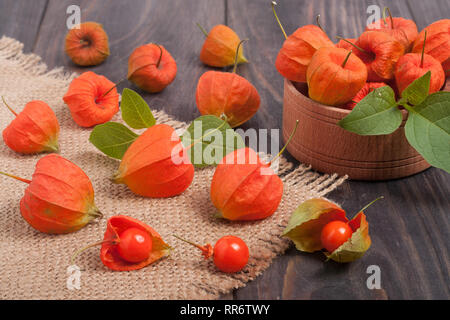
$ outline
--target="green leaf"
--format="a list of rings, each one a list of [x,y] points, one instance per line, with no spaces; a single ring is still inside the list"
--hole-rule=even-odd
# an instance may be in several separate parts
[[[450,92],[438,92],[428,96],[420,105],[413,107],[406,105],[405,106],[409,112],[409,116],[405,126],[405,131],[406,137],[411,145],[421,154],[430,165],[443,169],[450,173]]]
[[[245,147],[243,139],[230,127],[228,123],[217,117],[212,115],[204,115],[194,120],[181,137],[182,142],[185,147],[189,147],[188,152],[191,161],[195,167],[204,167],[210,165],[217,165],[223,158],[227,154],[237,149]]]
[[[426,74],[412,82],[402,93],[402,98],[406,99],[410,104],[414,105],[418,105],[425,100],[429,93],[430,83],[431,77],[431,73],[429,70]]]
[[[344,129],[360,135],[378,135],[389,134],[398,129],[402,122],[402,113],[397,107],[397,103],[395,99],[395,94],[391,87],[386,86],[376,89],[367,95],[364,99],[360,101],[350,113],[350,114],[340,121],[339,121],[338,125]]]
[[[115,122],[108,122],[103,124],[97,125],[92,131],[90,135],[89,140],[93,145],[105,154],[113,158],[117,159],[121,159],[128,148],[137,138],[139,136],[122,124]]]
[[[123,119],[131,128],[138,129],[148,128],[154,125],[156,122],[148,105],[142,97],[137,93],[131,89],[125,88],[122,93],[121,107],[122,117]]]

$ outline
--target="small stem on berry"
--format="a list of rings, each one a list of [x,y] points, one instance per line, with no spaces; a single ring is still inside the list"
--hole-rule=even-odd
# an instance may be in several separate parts
[[[276,12],[275,7],[278,4],[274,1],[273,0],[271,4],[272,6],[272,10],[277,22],[278,22],[280,28],[285,38],[286,39],[287,39],[287,35],[278,17]]]
[[[184,239],[174,234],[173,235],[173,236],[180,240],[185,242],[189,244],[194,246],[202,251],[202,255],[207,259],[213,256],[213,247],[209,244],[202,246],[192,242]]]
[[[205,36],[206,37],[208,36],[208,32],[198,23],[196,23],[196,24]]]
[[[185,242],[200,249],[201,251],[203,247],[203,246],[200,245],[190,241],[182,238],[177,235],[173,234],[173,236],[180,240]]]
[[[423,64],[424,60],[425,49],[427,34],[427,30],[425,30],[424,33],[424,39],[421,58],[421,63],[420,67],[423,68]]]
[[[3,96],[2,97],[3,102],[10,111],[17,117],[18,114],[7,104]]]
[[[31,183],[31,180],[26,179],[15,176],[4,172],[0,172],[1,175],[7,176],[15,179],[22,182],[29,184]]]
[[[319,28],[325,33],[325,32],[320,23],[320,15],[319,13],[316,17],[316,23]]]
[[[102,98],[104,97],[115,88],[121,83],[127,79],[123,78],[121,79],[103,94],[101,97]]]
[[[156,68],[159,68],[161,61],[163,53],[162,47],[159,45],[155,43],[156,47],[157,45],[160,50],[160,55],[156,65]]]
[[[238,63],[238,59],[239,51],[240,47],[242,44],[243,43],[249,40],[250,39],[244,39],[240,41],[237,47],[235,57],[234,66],[232,72],[232,73],[236,73],[236,71]]]
[[[368,54],[370,53],[368,52],[367,51],[348,40],[342,37],[338,36],[336,36],[336,38],[344,41],[348,43],[360,51],[365,53]]]
[[[105,243],[112,242],[110,243],[116,244],[118,243],[117,240],[104,240],[102,241],[96,242],[89,245],[83,248],[78,250],[72,255],[71,260],[71,265],[73,265],[75,264],[75,260],[78,255],[84,251],[92,247],[104,244]]]
[[[345,68],[345,66],[348,61],[348,58],[349,60],[351,53],[352,55],[352,50],[351,50],[346,57],[341,66],[343,68]]]
[[[299,124],[299,120],[296,120],[296,123],[294,128],[291,134],[286,142],[284,146],[275,157],[271,159],[271,161],[267,164],[270,168],[270,166],[276,158],[277,159],[283,153],[294,136]]]
[[[394,24],[393,17],[389,8],[390,7],[385,7],[383,11],[384,18],[385,16],[385,11],[387,11],[389,15],[391,23],[391,29],[394,29]]]
[[[374,203],[379,200],[384,199],[384,196],[381,196],[377,198],[369,203],[360,210],[359,209],[358,213],[362,212],[372,205]]]
[[[90,42],[84,39],[82,39],[79,41],[81,45],[85,47],[90,45]]]

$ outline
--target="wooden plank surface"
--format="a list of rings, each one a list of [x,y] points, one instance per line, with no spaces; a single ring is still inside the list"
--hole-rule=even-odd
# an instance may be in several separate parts
[[[79,4],[83,21],[96,21],[103,24],[110,38],[111,55],[105,63],[91,69],[98,73],[106,75],[113,81],[120,81],[126,74],[128,56],[136,46],[149,42],[162,43],[172,54],[179,64],[176,81],[160,94],[143,94],[153,109],[163,109],[182,121],[189,121],[199,115],[194,100],[197,78],[208,69],[199,62],[198,55],[204,37],[194,24],[199,21],[206,29],[224,22],[237,31],[240,37],[251,39],[244,45],[249,64],[238,67],[238,73],[250,80],[258,90],[262,99],[260,111],[242,128],[281,128],[283,80],[274,67],[276,55],[283,42],[283,37],[272,15],[270,1],[206,0],[126,1],[112,0],[54,1],[0,0],[0,36],[4,34],[16,38],[25,44],[25,51],[32,51],[41,56],[50,67],[63,66],[70,70],[82,72],[87,69],[74,66],[63,52],[64,38],[66,31],[66,9],[69,4]],[[373,245],[364,258],[352,264],[340,265],[333,262],[324,263],[322,254],[301,254],[291,247],[284,256],[277,258],[268,270],[245,287],[222,297],[226,299],[407,299],[446,299],[450,298],[449,225],[448,214],[450,210],[450,175],[436,169],[430,169],[423,173],[409,178],[386,182],[363,182],[349,181],[328,196],[352,213],[379,195],[384,195],[385,199],[368,212]],[[419,29],[438,19],[449,18],[450,0],[425,1],[317,0],[280,0],[277,10],[288,33],[303,25],[313,23],[316,14],[320,13],[323,26],[332,40],[337,35],[356,37],[363,31],[367,17],[366,10],[369,4],[389,5],[394,16],[416,19]],[[368,290],[366,286],[366,270],[369,265],[381,266],[382,290]],[[120,88],[127,86],[135,87],[128,83],[121,83]]]
[[[387,182],[349,182],[328,196],[341,204],[349,213],[354,213],[367,203],[383,194],[386,198],[368,213],[373,243],[372,247],[363,259],[351,265],[341,265],[331,262],[325,263],[321,254],[312,255],[298,253],[293,247],[278,260],[257,280],[235,293],[237,299],[310,299],[363,299],[444,298],[449,296],[449,236],[448,213],[450,206],[450,176],[441,170],[431,169],[424,173],[409,178]],[[246,47],[251,64],[241,68],[240,72],[256,86],[262,98],[261,109],[254,118],[257,122],[251,126],[281,128],[283,80],[274,67],[276,55],[284,40],[283,36],[273,17],[269,1],[248,1],[228,0],[228,24],[236,30],[239,35],[250,39]],[[278,1],[277,12],[287,32],[291,33],[298,27],[315,22],[316,15],[320,13],[322,25],[332,40],[338,35],[346,37],[357,37],[365,28],[367,17],[366,11],[369,4],[389,5],[393,15],[408,18],[421,15],[410,12],[410,7],[416,6],[405,1],[332,1],[285,0]],[[430,2],[419,2],[419,10],[427,10],[428,21],[422,16],[417,26],[421,29],[436,19],[450,16],[450,2],[440,1],[436,7]],[[368,276],[365,271],[369,265],[379,265],[382,273],[382,290],[369,291],[365,282]]]
[[[29,2],[12,0],[0,0],[0,36],[4,35],[15,38],[24,44],[24,50],[28,52],[33,50],[40,30],[40,27],[46,11],[48,0],[38,0]]]

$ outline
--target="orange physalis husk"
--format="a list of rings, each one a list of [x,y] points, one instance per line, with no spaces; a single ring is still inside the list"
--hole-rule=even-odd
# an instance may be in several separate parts
[[[344,105],[343,108],[351,110],[364,98],[371,92],[375,89],[378,88],[382,87],[387,86],[387,84],[383,82],[367,82],[359,92],[353,97],[351,101]]]
[[[368,75],[367,80],[373,82],[384,82],[388,80],[393,79],[394,75],[395,66],[400,57],[404,55],[405,51],[404,46],[393,38],[390,34],[380,31],[364,31],[355,44],[358,47],[365,51],[355,50],[352,51],[363,61],[367,68]]]
[[[212,180],[210,196],[213,204],[218,210],[221,217],[230,220],[254,220],[263,219],[272,215],[277,209],[282,197],[283,191],[283,182],[273,171],[270,167],[270,164],[263,163],[255,151],[249,148],[242,148],[230,153],[224,157],[217,167]]]
[[[36,100],[27,103],[21,112],[17,114],[7,104],[7,106],[16,117],[3,131],[3,139],[6,145],[13,150],[19,153],[30,154],[50,151],[55,153],[59,148],[58,143],[58,139],[60,128],[58,121],[55,114],[51,108],[43,101]]]
[[[430,94],[441,90],[445,82],[445,73],[440,62],[428,54],[424,54],[422,62],[421,54],[414,53],[403,55],[397,63],[395,71],[395,77],[397,86],[400,93],[410,85],[414,81],[421,77],[430,70],[431,74],[429,92]]]
[[[174,80],[177,72],[177,65],[174,59],[168,51],[161,45],[151,43],[143,45],[135,49],[130,56],[128,62],[128,73],[127,78],[141,89],[151,93],[160,92]]]
[[[241,40],[237,34],[230,28],[224,25],[216,25],[208,33],[200,53],[200,60],[205,64],[214,67],[221,67],[232,66],[235,61],[235,54],[238,46]],[[249,62],[244,56],[242,47],[239,48],[237,63],[239,64]]]
[[[131,144],[125,153],[120,164],[118,171],[114,177],[114,182],[126,184],[132,192],[142,196],[155,198],[176,196],[188,188],[193,179],[194,173],[194,167],[190,161],[188,156],[173,128],[165,124],[158,124],[149,128]]]
[[[346,49],[350,51],[350,50],[354,50],[354,47],[348,42],[354,43],[352,44],[356,43],[357,39],[351,38],[347,38],[345,39],[340,39],[338,43],[335,46],[338,48],[342,48]]]
[[[362,257],[365,253],[371,246],[371,239],[369,235],[369,225],[363,212],[359,212],[353,219],[348,222],[348,224],[351,228],[353,232],[351,237],[344,243],[331,253],[325,252],[323,253],[328,257],[326,258],[341,263],[346,263],[354,261]]]
[[[23,218],[35,229],[42,232],[52,234],[57,234],[68,233],[76,231],[83,227],[93,219],[103,216],[94,204],[94,191],[90,180],[84,172],[77,166],[68,160],[56,154],[51,154],[43,157],[38,161],[31,181],[2,173],[6,175],[29,184],[25,191],[24,195],[20,202],[20,208]]]
[[[330,47],[322,47],[314,55],[307,69],[307,78],[309,97],[313,100],[326,105],[339,106],[348,102],[358,93],[367,81],[367,70],[363,62],[355,55],[352,52],[342,48]]]
[[[109,121],[119,110],[119,95],[114,83],[103,76],[95,74],[94,72],[89,71],[83,73],[72,81],[67,92],[62,98],[69,108],[73,119],[77,124],[83,127],[89,127]]]
[[[322,228],[331,221],[340,220],[338,221],[349,222],[345,215],[345,211],[336,205],[324,199],[311,199],[302,203],[292,214],[288,224],[285,229],[282,235],[292,240],[299,251],[310,252],[320,251],[323,247],[320,236]]]
[[[206,71],[200,78],[197,85],[196,94],[196,101],[198,109],[202,115],[214,115],[220,117],[225,114],[227,121],[232,128],[240,125],[249,120],[257,111],[260,105],[260,98],[256,89],[249,81],[237,74],[228,72],[210,71]]]
[[[377,30],[388,33],[390,35],[404,46],[405,52],[409,52],[412,46],[418,35],[418,31],[417,26],[413,20],[407,19],[400,17],[393,17],[392,20],[388,18],[386,20],[382,19],[371,24],[366,27],[366,31],[373,30]]]
[[[67,54],[75,64],[82,66],[90,66],[97,65],[103,62],[110,54],[108,41],[108,37],[101,24],[94,22],[84,22],[70,30],[69,31],[66,36],[65,43],[65,50]]]
[[[333,43],[322,29],[314,25],[306,25],[306,26],[299,28],[285,40],[277,56],[275,64],[276,68],[281,75],[289,80],[299,82],[307,82],[306,72],[313,56],[317,50],[323,47],[334,47]]]
[[[169,255],[171,247],[163,241],[160,235],[152,228],[146,224],[136,219],[123,215],[119,215],[108,218],[107,227],[100,253],[101,260],[105,266],[114,271],[128,271],[137,270],[147,266],[159,260],[164,257]],[[129,262],[123,259],[119,254],[117,250],[117,245],[120,241],[119,234],[130,228],[136,228],[146,232],[149,234],[152,240],[152,249],[150,255],[146,260],[136,263]]]
[[[427,31],[427,37],[425,47],[425,53],[430,55],[441,63],[444,70],[445,70],[446,76],[450,76],[450,19],[442,19],[431,24],[421,31],[413,45],[412,52],[417,53],[421,53],[424,43],[425,31]]]

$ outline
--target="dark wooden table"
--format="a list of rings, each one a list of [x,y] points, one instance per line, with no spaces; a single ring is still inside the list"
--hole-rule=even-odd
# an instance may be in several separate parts
[[[244,47],[251,64],[239,66],[238,72],[252,82],[258,90],[262,101],[260,111],[242,128],[281,128],[283,80],[274,67],[276,55],[283,42],[283,36],[272,15],[269,0],[135,0],[131,1],[113,0],[0,0],[0,35],[13,37],[24,43],[24,51],[39,54],[50,68],[61,66],[74,71],[85,71],[73,65],[63,51],[68,5],[77,4],[82,10],[82,21],[96,21],[103,24],[110,38],[111,55],[107,61],[92,69],[116,82],[127,74],[127,58],[135,47],[150,42],[162,43],[178,61],[178,73],[176,79],[163,93],[151,95],[144,94],[147,101],[153,109],[163,109],[180,120],[189,121],[199,115],[195,103],[196,80],[208,69],[197,59],[204,37],[194,23],[199,22],[208,29],[217,24],[228,24],[242,37],[251,39]],[[364,204],[381,195],[386,196],[369,214],[373,244],[363,259],[351,264],[341,265],[331,262],[325,263],[321,254],[301,254],[291,247],[284,256],[277,258],[268,270],[245,287],[222,298],[235,299],[450,299],[450,270],[449,247],[450,175],[435,168],[411,177],[387,182],[363,182],[349,181],[328,196],[351,212],[355,212]],[[366,11],[369,4],[388,5],[394,15],[414,19],[420,30],[437,19],[450,18],[450,0],[398,0],[392,1],[362,0],[279,0],[278,13],[288,33],[292,33],[299,26],[313,23],[316,14],[321,14],[321,22],[332,40],[335,36],[356,37],[363,31],[368,15]],[[379,265],[381,272],[381,290],[369,290],[366,285],[368,265]],[[121,84],[121,89],[131,84]]]

